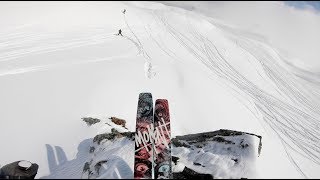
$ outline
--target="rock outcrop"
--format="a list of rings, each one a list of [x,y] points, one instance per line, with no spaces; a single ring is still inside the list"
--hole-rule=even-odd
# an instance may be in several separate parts
[[[81,119],[85,122],[86,122],[87,125],[90,126],[94,124],[98,123],[102,120],[95,118],[89,117],[85,117]]]
[[[126,126],[126,121],[122,119],[115,117],[110,117],[109,119],[114,123],[118,125],[120,125],[125,128],[126,128],[125,124]]]

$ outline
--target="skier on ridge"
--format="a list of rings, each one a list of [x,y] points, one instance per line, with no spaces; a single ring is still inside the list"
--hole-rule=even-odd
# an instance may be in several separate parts
[[[120,28],[117,35],[119,35],[124,36],[122,34],[122,30]]]
[[[119,28],[118,34],[115,35],[119,35],[124,36],[122,34],[122,30],[120,29]],[[124,15],[126,11],[126,10],[125,8],[122,12]]]

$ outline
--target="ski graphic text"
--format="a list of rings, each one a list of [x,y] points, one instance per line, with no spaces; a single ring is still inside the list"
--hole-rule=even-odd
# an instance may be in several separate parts
[[[170,135],[170,131],[168,130],[167,126],[170,125],[170,122],[166,123],[165,122],[163,118],[161,118],[162,122],[163,123],[159,122],[159,126],[155,128],[153,124],[148,125],[146,130],[142,132],[140,131],[137,132],[135,136],[135,141],[136,147],[140,147],[141,143],[143,146],[143,147],[147,149],[150,154],[151,152],[152,151],[148,149],[148,145],[153,143],[154,141],[155,146],[157,146],[163,143],[167,149],[169,146],[167,140],[168,138],[169,140],[171,139]],[[135,151],[139,151],[141,149],[138,149]]]

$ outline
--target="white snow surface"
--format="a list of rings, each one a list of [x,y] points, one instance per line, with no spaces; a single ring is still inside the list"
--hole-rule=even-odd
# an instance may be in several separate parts
[[[319,75],[289,63],[288,56],[284,55],[269,42],[249,32],[227,23],[217,18],[209,17],[190,11],[153,2],[82,2],[0,2],[0,135],[2,144],[0,150],[0,164],[4,165],[19,160],[27,160],[40,165],[36,178],[54,177],[79,178],[84,163],[88,158],[88,149],[93,136],[110,130],[102,126],[87,127],[80,119],[87,116],[102,117],[116,116],[126,120],[129,131],[134,131],[138,95],[142,92],[152,92],[154,100],[164,98],[169,100],[172,131],[172,136],[222,129],[238,130],[257,134],[263,136],[263,148],[260,157],[255,158],[255,178],[320,178],[320,172],[320,96]],[[124,36],[114,36],[121,27]],[[113,146],[129,145],[120,141]],[[133,156],[125,155],[127,162]],[[123,162],[116,158],[114,164]],[[123,9],[127,9],[126,14],[120,13]]]

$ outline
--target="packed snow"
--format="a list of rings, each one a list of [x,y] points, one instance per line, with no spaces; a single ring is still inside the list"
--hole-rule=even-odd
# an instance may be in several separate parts
[[[0,63],[0,133],[2,144],[0,152],[0,166],[19,160],[27,160],[40,166],[36,178],[80,178],[85,162],[91,158],[88,150],[95,135],[111,131],[110,127],[93,125],[89,128],[80,118],[89,116],[106,118],[112,116],[120,117],[126,120],[128,129],[134,131],[138,97],[140,92],[151,92],[154,99],[168,98],[173,136],[223,129],[232,129],[261,135],[263,139],[263,149],[260,156],[246,163],[247,167],[252,164],[250,177],[259,178],[320,178],[320,172],[320,102],[319,73],[299,67],[296,59],[291,58],[296,54],[284,53],[275,45],[265,40],[262,34],[241,28],[238,24],[231,24],[224,19],[156,2],[1,2],[0,9]],[[131,177],[133,160],[133,154],[130,150],[133,143],[124,139],[115,142],[93,160],[99,160],[105,156],[110,157],[114,162],[102,167],[113,168],[115,172],[105,171],[103,178],[124,178]],[[229,173],[231,177],[238,177],[244,171],[234,171],[227,168],[221,173],[221,177]],[[185,149],[175,149],[175,153],[185,153]],[[113,152],[112,147],[119,149],[124,146],[123,151]],[[120,28],[124,36],[115,36]],[[217,161],[213,154],[203,154]],[[209,167],[215,169],[215,163]]]

